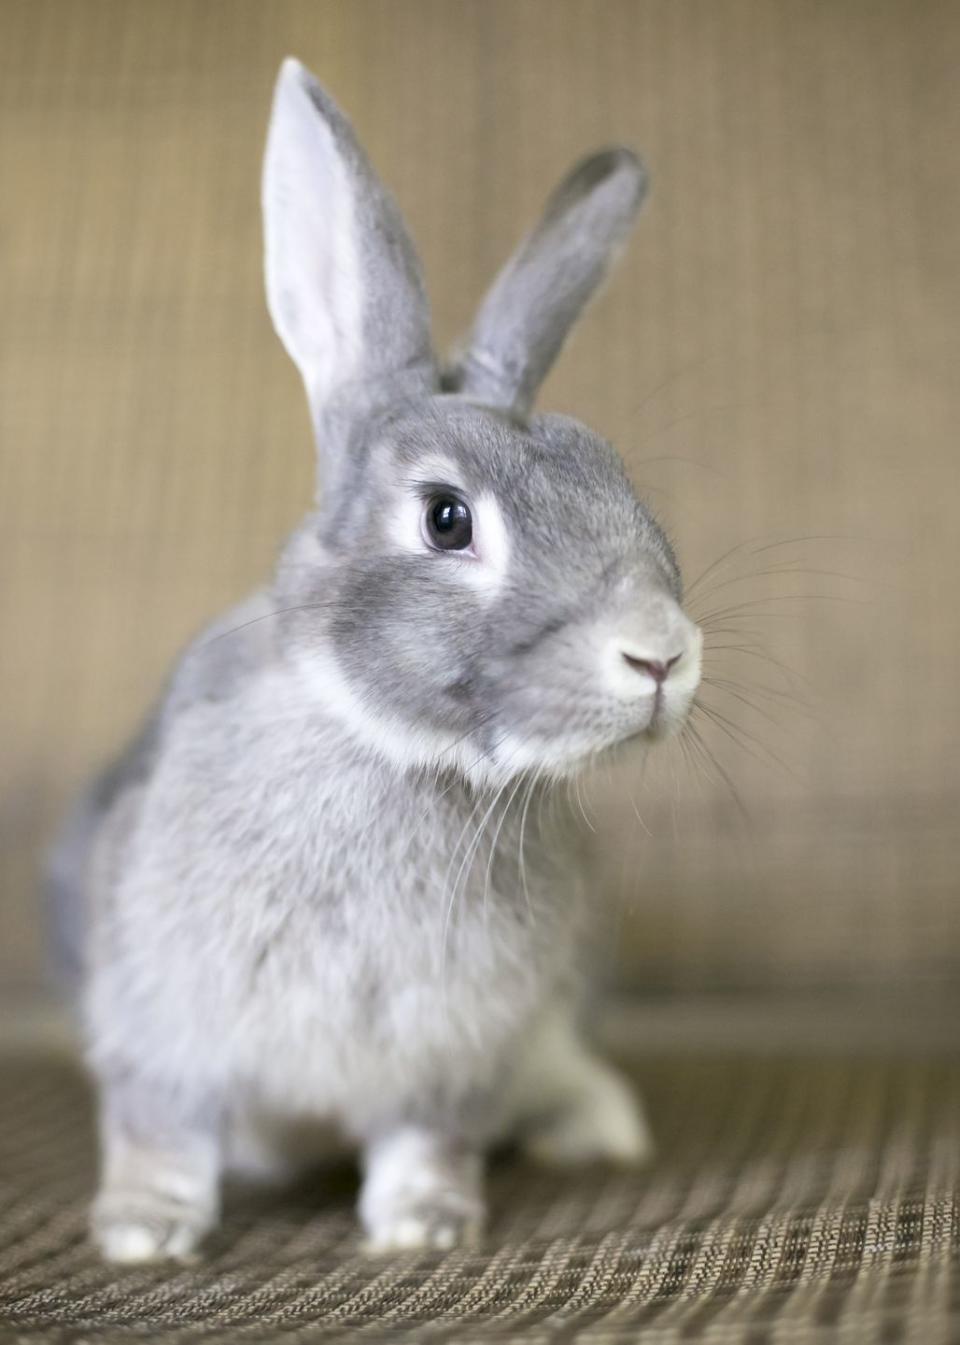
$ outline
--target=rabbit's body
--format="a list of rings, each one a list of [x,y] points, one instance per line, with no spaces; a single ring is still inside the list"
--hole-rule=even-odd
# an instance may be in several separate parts
[[[145,775],[119,791],[101,825],[90,885],[95,956],[87,993],[87,1016],[96,1066],[107,1074],[138,1072],[157,1087],[188,1088],[227,1112],[245,1105],[289,1116],[335,1120],[358,1139],[401,1119],[441,1122],[487,1139],[503,1123],[503,1082],[521,1031],[570,976],[570,936],[578,908],[572,847],[548,850],[540,840],[545,816],[525,787],[473,788],[455,773],[405,772],[352,737],[296,669],[269,652],[272,619],[261,616],[239,637],[260,646],[262,660],[229,686],[203,685],[203,659],[233,634],[202,636],[175,680]]]
[[[81,971],[88,1056],[101,1087],[103,1173],[92,1222],[105,1254],[125,1261],[190,1253],[215,1219],[221,1170],[275,1165],[298,1134],[332,1124],[363,1153],[362,1219],[374,1247],[448,1246],[480,1228],[482,1151],[498,1137],[517,1132],[536,1155],[553,1160],[642,1157],[647,1137],[632,1093],[578,1038],[574,1010],[583,884],[578,834],[549,795],[593,757],[629,739],[650,744],[684,722],[699,678],[701,635],[682,612],[679,568],[665,536],[635,495],[614,449],[573,419],[529,414],[534,392],[636,213],[645,185],[638,160],[620,148],[585,159],[553,194],[544,216],[489,292],[458,365],[442,373],[433,353],[420,269],[399,215],[336,106],[302,67],[287,61],[278,82],[264,173],[267,293],[276,328],[304,377],[320,457],[320,504],[287,541],[271,586],[209,628],[185,653],[147,729],[79,806],[54,858],[54,885]]]

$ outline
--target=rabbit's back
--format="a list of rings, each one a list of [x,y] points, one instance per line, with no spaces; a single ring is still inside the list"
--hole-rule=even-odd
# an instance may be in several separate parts
[[[47,914],[50,923],[55,974],[63,987],[75,994],[81,982],[96,897],[93,866],[99,856],[115,866],[120,860],[115,848],[124,843],[115,821],[119,812],[129,824],[159,756],[169,725],[179,710],[196,701],[222,699],[232,694],[242,683],[266,667],[275,656],[270,628],[273,604],[265,590],[259,590],[220,615],[189,644],[177,662],[157,702],[140,729],[114,760],[85,786],[63,819],[48,853],[44,869]]]

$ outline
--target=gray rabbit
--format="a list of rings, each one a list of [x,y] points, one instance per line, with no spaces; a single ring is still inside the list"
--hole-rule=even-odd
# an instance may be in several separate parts
[[[642,1159],[650,1141],[628,1085],[587,1047],[576,1029],[577,955],[586,894],[577,838],[552,806],[560,782],[630,738],[642,748],[683,724],[699,681],[702,637],[680,608],[681,578],[668,541],[634,494],[615,450],[572,418],[530,414],[534,394],[642,203],[645,174],[629,150],[607,149],[576,166],[486,297],[461,355],[443,371],[434,357],[420,268],[395,204],[376,178],[345,117],[298,61],[285,61],[277,83],[263,177],[267,296],[275,327],[304,379],[318,447],[320,503],[285,544],[271,585],[217,621],[186,650],[142,736],[78,804],[54,852],[55,889],[79,968],[88,1060],[101,1088],[102,1177],[91,1220],[101,1252],[117,1262],[189,1255],[216,1221],[222,1171],[281,1172],[310,1127],[331,1126],[362,1154],[361,1217],[370,1248],[447,1247],[475,1237],[483,1224],[482,1154],[510,1135],[536,1157],[553,1162]]]

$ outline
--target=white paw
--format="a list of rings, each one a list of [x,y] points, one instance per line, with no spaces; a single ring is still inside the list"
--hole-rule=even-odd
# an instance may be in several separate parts
[[[638,1100],[618,1076],[606,1073],[597,1079],[591,1091],[576,1097],[531,1127],[522,1138],[522,1148],[534,1161],[555,1166],[567,1166],[604,1162],[635,1167],[649,1160],[654,1154],[653,1138]]]
[[[199,1212],[188,1210],[172,1212],[164,1202],[153,1207],[148,1198],[125,1201],[112,1199],[96,1201],[91,1222],[92,1235],[105,1259],[120,1264],[146,1263],[165,1259],[188,1260],[193,1258],[200,1242],[210,1225],[210,1220]]]
[[[477,1244],[481,1235],[483,1220],[481,1207],[457,1193],[450,1193],[449,1198],[442,1195],[412,1204],[406,1208],[400,1207],[379,1219],[369,1230],[364,1247],[367,1252],[377,1254],[406,1250],[449,1250],[459,1246]]]

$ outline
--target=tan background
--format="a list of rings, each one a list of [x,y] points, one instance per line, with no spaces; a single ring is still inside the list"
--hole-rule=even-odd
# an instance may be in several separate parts
[[[283,53],[296,52],[331,86],[403,205],[425,260],[441,342],[460,331],[485,283],[574,155],[613,139],[641,147],[654,175],[650,207],[616,277],[557,366],[542,402],[589,420],[623,447],[632,472],[672,531],[691,577],[745,541],[705,582],[737,580],[701,599],[719,628],[710,671],[737,684],[704,692],[726,721],[700,723],[721,772],[674,748],[642,777],[633,768],[585,789],[617,920],[610,967],[651,987],[950,979],[960,965],[957,883],[958,480],[960,280],[960,4],[914,0],[392,0],[268,4],[251,0],[5,0],[0,3],[0,821],[2,846],[0,978],[29,986],[40,966],[34,858],[66,791],[132,727],[178,645],[208,614],[258,580],[310,493],[310,442],[299,385],[270,329],[261,296],[257,178],[273,74]]]

